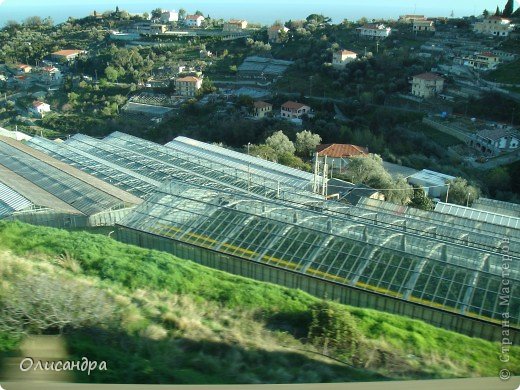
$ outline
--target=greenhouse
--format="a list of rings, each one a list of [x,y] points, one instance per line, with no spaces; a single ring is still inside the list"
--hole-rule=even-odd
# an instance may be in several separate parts
[[[0,218],[13,214],[15,212],[24,210],[32,208],[34,206],[32,202],[14,190],[10,187],[0,182]]]
[[[153,237],[160,237],[178,243],[207,250],[196,255],[202,257],[216,253],[306,276],[307,278],[325,280],[347,287],[371,292],[396,299],[493,323],[500,323],[503,309],[500,305],[499,288],[501,283],[503,258],[498,252],[470,247],[441,239],[395,228],[339,213],[314,210],[274,199],[262,200],[247,194],[209,188],[177,181],[166,184],[119,224],[123,228],[118,234],[123,241],[136,241],[146,247],[146,236],[151,237],[150,246],[158,246]],[[520,308],[520,264],[516,257],[511,266],[512,293],[510,302],[511,324],[518,328]],[[133,232],[145,233],[136,236]]]
[[[324,198],[309,191],[293,187],[287,182],[287,178],[278,173],[278,180],[265,176],[264,171],[237,163],[232,166],[230,162],[226,164],[213,162],[186,152],[180,152],[164,146],[121,133],[114,133],[102,140],[79,134],[72,137],[62,144],[54,143],[37,137],[29,142],[31,146],[113,185],[139,196],[144,199],[157,187],[165,181],[174,179],[216,188],[231,188],[237,191],[256,194],[263,197],[283,199],[304,204],[322,203]],[[314,176],[306,173],[307,178]]]
[[[35,205],[42,206],[33,212],[34,221],[28,213],[23,215],[23,219],[29,222],[41,223],[44,207],[46,215],[44,219],[46,223],[53,225],[50,210],[56,211],[57,225],[63,225],[63,214],[69,214],[67,218],[72,226],[78,226],[86,224],[97,225],[113,224],[133,207],[143,201],[139,198],[108,184],[70,166],[37,151],[17,141],[5,138],[0,138],[0,164],[2,168],[1,182],[26,198]],[[78,218],[71,221],[72,216],[82,216],[86,218]]]

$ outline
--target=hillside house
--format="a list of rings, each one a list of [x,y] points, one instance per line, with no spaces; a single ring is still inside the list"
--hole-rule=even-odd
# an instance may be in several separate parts
[[[276,24],[268,28],[268,41],[271,43],[280,43],[281,41],[281,34],[289,32],[289,29],[282,25]]]
[[[479,22],[474,23],[474,32],[480,34],[502,37],[508,37],[513,30],[514,26],[509,19],[498,16],[491,16]]]
[[[467,57],[463,57],[463,64],[466,66],[471,67],[475,69],[482,70],[491,70],[496,69],[501,62],[499,56],[490,52],[482,52],[482,53]]]
[[[332,64],[334,67],[339,68],[344,68],[347,64],[356,60],[358,55],[354,52],[347,50],[341,50],[333,53]]]
[[[319,162],[324,162],[325,157],[330,171],[337,173],[342,173],[348,165],[350,157],[363,157],[368,155],[368,148],[350,144],[323,144],[316,147],[316,155]]]
[[[202,15],[187,15],[184,21],[186,26],[189,27],[200,27],[205,19]]]
[[[412,88],[411,93],[415,96],[423,98],[429,98],[435,96],[443,91],[444,87],[444,78],[436,74],[432,73],[422,73],[413,77],[411,84],[412,84]]]
[[[59,62],[71,62],[75,60],[78,57],[87,52],[84,50],[77,50],[74,49],[70,50],[62,50],[55,52],[51,54],[51,58]]]
[[[179,20],[179,13],[174,10],[170,10],[172,11],[163,11],[161,14],[160,19],[161,23],[165,23],[176,22]]]
[[[19,75],[29,73],[32,71],[32,67],[30,65],[24,64],[18,64],[11,67],[9,67],[14,73]]]
[[[48,66],[50,67],[46,67],[42,68],[41,75],[41,81],[46,84],[53,84],[61,82],[62,78],[62,75],[59,69],[53,66]]]
[[[501,126],[497,128],[482,130],[474,134],[469,142],[469,145],[486,155],[497,155],[502,152],[509,152],[518,149],[520,142],[520,137],[516,131],[510,127],[506,126]]]
[[[301,119],[302,116],[311,112],[311,107],[302,103],[292,101],[288,101],[283,103],[281,107],[281,117],[288,119]]]
[[[248,22],[245,20],[237,20],[231,19],[223,24],[223,31],[226,32],[241,32],[247,28]]]
[[[387,27],[383,24],[367,24],[366,26],[360,27],[356,29],[361,37],[369,39],[384,39],[390,36],[392,29],[389,27]]]
[[[413,23],[413,32],[418,32],[416,33],[423,32],[435,32],[435,29],[436,30],[434,21],[428,20],[414,20]]]
[[[175,86],[177,94],[187,97],[194,97],[201,88],[202,86],[202,79],[194,76],[187,76],[185,77],[177,78],[175,81]]]
[[[401,15],[398,20],[399,23],[407,24],[411,24],[415,21],[418,20],[424,20],[426,19],[425,15],[416,15],[411,14],[407,15]]]
[[[40,118],[43,118],[45,114],[51,111],[50,106],[50,105],[41,101],[34,101],[29,109],[30,114]]]
[[[272,111],[273,105],[269,103],[262,101],[255,101],[253,104],[253,117],[258,118],[263,118],[268,115],[272,113]]]
[[[160,34],[164,34],[168,29],[167,25],[163,24],[151,24],[150,27],[150,34],[154,34],[155,35]]]

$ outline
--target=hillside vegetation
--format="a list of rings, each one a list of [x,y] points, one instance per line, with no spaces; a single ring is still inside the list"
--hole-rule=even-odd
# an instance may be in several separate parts
[[[495,376],[503,366],[498,357],[500,350],[499,344],[472,338],[430,326],[422,322],[381,312],[325,302],[300,291],[238,277],[162,253],[123,244],[103,235],[44,228],[13,222],[0,222],[0,272],[2,287],[0,295],[0,352],[13,357],[24,334],[62,332],[72,359],[87,356],[90,360],[107,361],[108,370],[76,375],[78,381],[125,383],[276,383],[358,381],[406,378],[433,378]],[[513,347],[509,367],[520,367],[520,348]]]

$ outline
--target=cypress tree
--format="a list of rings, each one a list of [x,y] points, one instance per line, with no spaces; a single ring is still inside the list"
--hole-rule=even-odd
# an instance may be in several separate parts
[[[505,6],[502,14],[504,17],[508,17],[512,15],[514,11],[514,0],[508,0]]]

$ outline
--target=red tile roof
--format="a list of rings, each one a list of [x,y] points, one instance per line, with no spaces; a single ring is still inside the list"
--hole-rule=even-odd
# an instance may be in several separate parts
[[[319,156],[325,156],[333,158],[338,158],[358,156],[364,156],[368,154],[368,149],[360,146],[349,144],[324,144],[316,146],[316,150]]]
[[[73,49],[69,50],[62,50],[54,52],[51,54],[58,56],[62,56],[67,57],[67,56],[80,54],[84,52],[83,50],[78,50]]]
[[[438,75],[433,73],[427,72],[428,73],[423,73],[412,77],[417,78],[430,81],[439,80],[444,80],[444,78]]]
[[[352,54],[356,55],[358,54],[354,52],[349,50],[340,50],[339,53],[343,55],[352,55]]]
[[[46,105],[46,103],[39,101],[34,101],[33,103],[33,107],[36,107],[34,108],[39,107],[45,105]]]
[[[308,106],[302,103],[292,101],[288,101],[286,102],[280,107],[285,108],[291,110],[296,110],[300,109],[304,107],[308,107]]]
[[[179,78],[175,81],[188,82],[196,82],[200,81],[200,79],[194,76],[188,76],[180,78]]]
[[[272,107],[272,104],[266,102],[260,101],[255,101],[254,103],[254,107],[259,109],[264,108]]]
[[[200,18],[205,18],[201,15],[188,15],[184,18],[187,20],[196,20]]]

